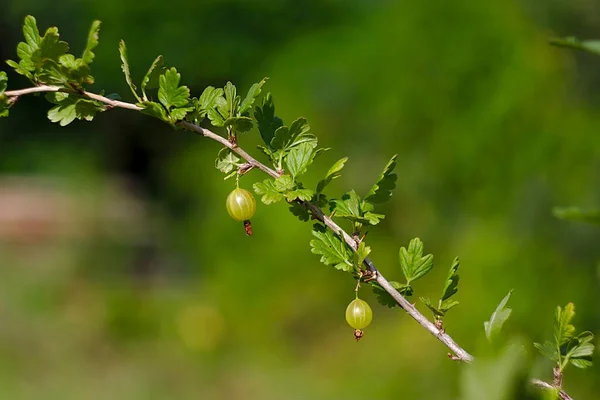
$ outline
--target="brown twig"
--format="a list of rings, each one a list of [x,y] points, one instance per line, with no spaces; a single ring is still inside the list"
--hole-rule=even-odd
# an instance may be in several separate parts
[[[453,352],[452,360],[468,362],[473,361],[473,357],[461,347],[445,332],[439,329],[422,314],[396,290],[378,270],[368,257],[363,263],[367,270],[374,276],[376,281],[385,291],[391,295],[398,304],[402,308],[425,329]],[[259,169],[276,180],[281,174],[258,161],[236,144],[232,143],[225,138],[207,129],[186,121],[179,121],[177,125],[213,140],[240,156],[253,168]],[[116,107],[139,111],[143,109],[139,105],[114,100],[86,91],[77,92],[55,86],[41,85],[36,87],[4,92],[8,97],[16,97],[26,94],[46,92],[66,92],[87,97],[94,100],[107,104],[112,107]],[[324,214],[321,209],[311,202],[296,200],[312,212],[313,217],[321,222],[343,239],[346,244],[355,251],[359,248],[357,241],[334,222],[331,217]]]

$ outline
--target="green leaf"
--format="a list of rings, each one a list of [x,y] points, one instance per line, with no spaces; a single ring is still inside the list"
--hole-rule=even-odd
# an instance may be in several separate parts
[[[600,40],[590,40],[580,41],[574,37],[570,37],[551,39],[550,44],[558,47],[562,47],[574,49],[583,51],[598,55],[600,55]]]
[[[438,319],[444,316],[444,313],[440,310],[437,309],[431,302],[429,298],[423,297],[419,297],[420,301],[426,305],[434,315],[434,318]]]
[[[380,304],[391,308],[397,305],[397,303],[393,297],[383,289],[380,285],[373,281],[369,283],[371,283],[374,293],[377,297],[377,299]],[[414,292],[413,288],[409,285],[403,284],[396,281],[390,281],[391,286],[395,288],[399,293],[406,297],[413,296]]]
[[[239,167],[241,159],[239,157],[235,156],[233,152],[227,148],[224,148],[219,151],[218,156],[215,162],[215,167],[225,174],[228,174],[235,170]]]
[[[542,344],[538,343],[534,343],[534,347],[540,351],[540,353],[549,359],[553,361],[557,361],[559,360],[559,356],[557,352],[557,348],[554,344],[549,341],[546,341]]]
[[[445,300],[447,301],[442,301],[440,308],[440,311],[444,313],[444,314],[449,310],[453,308],[458,305],[459,305],[459,302],[455,300]]]
[[[300,221],[307,222],[309,221],[311,215],[307,208],[305,207],[301,204],[297,202],[290,204],[289,210],[293,215],[297,216],[300,220]]]
[[[226,127],[229,126],[233,127],[235,131],[240,132],[246,132],[252,129],[253,125],[252,119],[248,117],[244,116],[238,117],[231,117],[226,119],[222,125]]]
[[[8,85],[7,86],[8,78],[6,72],[2,71],[0,71],[0,94],[4,92],[7,89]]]
[[[292,190],[294,187],[294,183],[292,179],[289,175],[282,175],[274,181],[274,186],[279,192],[283,193]]]
[[[368,257],[371,251],[371,247],[365,245],[367,244],[363,241],[361,241],[357,249],[354,254],[357,267],[361,268],[361,266],[366,258]]]
[[[32,61],[38,70],[52,66],[59,63],[59,58],[67,53],[69,49],[68,43],[59,40],[60,37],[58,32],[58,28],[54,27],[49,27],[46,31],[40,43],[39,49],[33,51],[31,58]]]
[[[170,122],[165,109],[161,104],[154,102],[145,101],[137,104],[138,106],[143,107],[141,113],[152,116],[161,120],[165,122]]]
[[[179,86],[181,76],[174,67],[166,70],[159,78],[159,83],[158,98],[168,111],[173,107],[183,107],[189,105],[189,100],[190,92],[188,86]]]
[[[122,69],[124,73],[126,81],[132,92],[137,101],[141,103],[142,99],[138,96],[136,87],[132,80],[128,62],[127,50],[125,42],[122,39],[119,43],[119,51],[120,57],[122,61]]]
[[[41,42],[41,38],[39,32],[36,22],[36,20],[33,16],[29,15],[25,17],[23,28],[23,33],[27,44],[34,50],[40,47]]]
[[[297,146],[303,143],[311,143],[315,148],[317,144],[317,140],[315,136],[309,133],[311,128],[305,118],[298,118],[290,127],[282,126],[277,129],[270,144],[273,149],[286,151],[293,147]]]
[[[54,92],[46,94],[46,99],[52,103],[57,105],[48,111],[48,117],[51,122],[58,123],[62,126],[66,126],[76,119],[91,121],[97,112],[105,110],[104,106],[94,101],[75,97],[65,93]]]
[[[301,175],[306,171],[308,166],[313,162],[315,154],[314,149],[311,143],[305,142],[291,149],[289,153],[286,158],[286,163],[289,171],[294,178]]]
[[[171,121],[169,122],[173,123],[177,121],[184,120],[189,112],[193,111],[194,107],[181,107],[179,108],[174,108],[170,110]]]
[[[101,22],[102,21],[97,20],[93,21],[93,22],[89,32],[86,47],[82,55],[82,59],[84,63],[88,65],[92,63],[95,57],[93,50],[99,43],[99,33]]]
[[[310,241],[311,251],[313,253],[322,256],[320,261],[326,265],[333,265],[336,269],[344,271],[350,271],[353,269],[353,265],[351,261],[352,253],[340,238],[329,231],[325,232],[312,231],[312,234],[317,238]]]
[[[20,64],[12,60],[7,60],[6,63],[15,70],[18,74],[26,76],[28,79],[33,80],[33,75],[25,68]]]
[[[290,202],[297,199],[304,201],[310,201],[314,193],[313,191],[309,189],[299,188],[285,193],[286,201]]]
[[[276,130],[284,125],[281,119],[275,116],[275,108],[271,94],[269,93],[262,99],[262,106],[256,106],[254,116],[257,121],[259,131],[263,140],[267,146],[271,147],[271,143],[275,135]]]
[[[196,109],[194,115],[194,121],[197,125],[204,120],[207,115],[209,110],[213,113],[213,118],[217,118],[223,127],[224,120],[220,114],[215,110],[219,104],[224,104],[225,100],[223,96],[223,89],[219,88],[215,89],[213,86],[207,86],[196,103]]]
[[[506,307],[506,305],[512,293],[512,289],[503,299],[498,305],[496,309],[492,314],[489,321],[485,321],[484,324],[485,332],[487,339],[491,342],[493,337],[500,331],[503,325],[509,317],[513,309]]]
[[[149,68],[142,81],[141,86],[142,96],[145,102],[149,100],[146,93],[146,89],[150,89],[157,88],[159,84],[159,78],[162,72],[162,66],[164,62],[163,56],[159,55],[153,62]]]
[[[574,326],[569,323],[575,315],[574,307],[575,308],[573,303],[569,303],[562,309],[559,305],[557,308],[555,314],[554,337],[556,345],[559,347],[565,344],[572,339],[574,334],[575,330]]]
[[[442,292],[441,300],[444,301],[448,299],[452,296],[457,293],[458,289],[459,279],[458,269],[460,264],[457,256],[453,261],[450,268],[449,273],[444,285]]]
[[[262,195],[261,201],[265,204],[269,205],[279,201],[284,198],[283,194],[277,189],[275,187],[275,181],[271,179],[267,179],[262,182],[258,182],[253,185],[253,189],[258,195]]]
[[[260,95],[262,86],[263,86],[269,78],[265,78],[259,82],[252,85],[248,92],[245,98],[242,102],[239,109],[239,115],[243,115],[249,110],[250,110],[256,98]]]
[[[422,277],[428,273],[433,267],[433,255],[430,254],[423,257],[423,243],[419,238],[415,238],[409,242],[408,249],[401,247],[399,253],[399,259],[402,270],[406,278],[408,286],[413,281]]]
[[[571,340],[568,346],[565,358],[568,359],[571,364],[579,368],[586,368],[592,365],[592,357],[595,347],[593,343],[591,343],[595,336],[587,330]]]
[[[390,198],[392,190],[396,187],[397,174],[392,173],[396,165],[397,154],[395,154],[386,165],[382,173],[379,177],[377,181],[365,196],[363,200],[364,202],[377,203],[382,203],[386,201]]]
[[[329,170],[326,175],[324,179],[318,182],[317,187],[317,193],[321,193],[328,184],[335,179],[339,178],[341,176],[340,172],[343,168],[349,157],[344,157],[336,162]]]
[[[554,216],[560,219],[567,220],[584,222],[596,225],[600,225],[600,210],[583,210],[577,207],[554,207],[553,212]]]

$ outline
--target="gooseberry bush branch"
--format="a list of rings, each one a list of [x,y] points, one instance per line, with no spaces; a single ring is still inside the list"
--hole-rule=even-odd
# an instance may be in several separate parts
[[[352,189],[338,198],[328,198],[324,191],[331,182],[339,177],[348,159],[343,158],[335,162],[313,189],[306,187],[300,179],[318,156],[329,149],[318,148],[318,141],[305,118],[298,118],[288,126],[275,114],[274,100],[270,93],[260,97],[266,78],[254,84],[243,98],[230,81],[222,88],[207,87],[199,97],[192,97],[188,87],[180,85],[181,77],[175,68],[164,67],[163,56],[158,56],[150,66],[138,89],[130,71],[125,42],[120,41],[119,52],[126,81],[136,102],[123,102],[117,94],[92,93],[85,88],[94,82],[90,67],[95,57],[93,50],[98,45],[99,21],[94,21],[89,32],[85,49],[79,58],[69,53],[69,45],[60,39],[57,28],[51,26],[41,37],[35,18],[27,16],[22,29],[26,40],[17,46],[18,63],[9,59],[7,64],[30,81],[34,86],[18,90],[7,90],[7,74],[0,70],[0,117],[6,117],[21,95],[45,93],[46,100],[55,105],[47,112],[50,121],[66,126],[76,119],[91,121],[97,113],[116,108],[132,110],[154,117],[177,129],[184,129],[215,141],[222,146],[214,166],[225,174],[225,180],[236,176],[236,187],[241,177],[254,168],[261,171],[269,177],[252,186],[265,205],[286,201],[291,212],[303,222],[314,221],[310,249],[325,264],[352,275],[357,282],[352,287],[356,298],[347,309],[346,316],[358,340],[362,335],[362,329],[371,322],[372,310],[358,295],[361,284],[370,285],[381,304],[390,307],[399,306],[452,352],[448,355],[454,360],[470,363],[474,358],[446,333],[444,318],[448,312],[459,304],[455,299],[460,279],[458,257],[452,261],[438,298],[418,297],[433,316],[432,322],[407,299],[415,294],[413,283],[427,275],[434,267],[433,256],[425,253],[423,242],[417,237],[399,251],[399,268],[404,281],[387,280],[369,258],[371,251],[365,240],[366,228],[379,224],[385,215],[375,212],[376,206],[387,201],[396,185],[397,176],[394,172],[397,154],[391,158],[370,190],[362,197]],[[582,368],[590,366],[593,348],[591,331],[576,335],[570,322],[574,315],[574,306],[570,304],[556,312],[554,341],[534,345],[546,356],[556,362],[553,384],[537,380],[530,381],[536,387],[555,390],[557,398],[571,399],[562,388],[563,371],[569,364]],[[247,235],[252,233],[249,220],[254,212],[255,200],[245,189],[236,188],[227,202],[229,214],[245,224]],[[508,304],[512,291],[505,296],[484,326],[485,335],[491,343],[511,314]],[[253,130],[255,125],[265,144],[259,148],[269,162],[260,162],[239,145],[239,139]],[[202,126],[205,122],[224,131],[224,136]],[[245,207],[229,210],[238,201],[248,201]],[[350,228],[347,232],[339,223],[346,223]]]
[[[218,142],[223,148],[219,153],[215,164],[228,178],[246,173],[251,169],[259,169],[270,177],[253,185],[254,190],[266,205],[286,199],[292,213],[302,221],[314,220],[311,251],[320,256],[323,263],[352,274],[354,278],[372,285],[381,303],[390,306],[398,305],[450,350],[452,359],[469,362],[474,358],[446,333],[441,323],[441,316],[457,303],[442,303],[456,292],[458,281],[458,260],[453,265],[449,281],[439,304],[435,307],[426,301],[427,306],[434,312],[435,322],[431,322],[404,297],[413,294],[412,282],[428,273],[433,266],[432,255],[423,256],[423,243],[415,238],[407,249],[401,248],[400,263],[407,283],[386,280],[368,257],[371,250],[362,237],[364,227],[377,225],[385,216],[374,212],[374,206],[389,199],[397,178],[393,172],[397,156],[392,157],[375,184],[362,199],[352,190],[338,199],[328,199],[323,190],[338,177],[348,158],[342,158],[333,165],[314,190],[306,188],[299,179],[318,156],[329,149],[317,149],[318,141],[305,118],[299,118],[287,127],[275,114],[275,106],[271,94],[262,97],[262,103],[255,106],[267,78],[253,85],[244,98],[238,95],[236,87],[229,81],[223,88],[207,87],[198,98],[191,97],[188,87],[180,85],[181,76],[174,67],[165,68],[162,55],[156,58],[137,89],[130,71],[125,42],[120,41],[119,52],[126,81],[137,102],[133,103],[122,101],[118,95],[95,94],[85,88],[94,82],[90,67],[95,57],[93,50],[98,45],[99,21],[94,21],[90,30],[85,50],[80,58],[69,53],[69,45],[60,39],[57,27],[50,27],[41,37],[34,17],[26,16],[23,28],[25,40],[16,47],[20,62],[7,61],[8,65],[31,81],[33,87],[7,91],[7,74],[0,71],[0,116],[6,116],[19,97],[28,94],[45,93],[46,99],[55,105],[48,112],[48,119],[65,127],[76,119],[91,121],[96,114],[116,107],[137,111],[159,119],[177,129],[186,129]],[[252,129],[255,124],[266,145],[259,148],[271,162],[272,167],[259,161],[238,145],[238,138]],[[206,120],[214,127],[226,130],[226,137],[199,125]],[[346,232],[333,218],[349,222],[353,233]],[[155,90],[157,102],[150,96],[151,90]],[[329,216],[322,210],[329,206]],[[254,119],[250,114],[254,107]]]

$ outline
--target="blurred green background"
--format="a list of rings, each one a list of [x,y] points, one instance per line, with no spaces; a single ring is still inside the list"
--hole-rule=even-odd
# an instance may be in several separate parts
[[[418,235],[435,258],[434,272],[416,285],[417,295],[437,296],[453,257],[461,258],[460,306],[446,317],[447,331],[469,351],[484,355],[483,324],[509,289],[514,289],[506,337],[525,342],[532,363],[526,373],[550,381],[552,365],[533,352],[532,342],[550,338],[554,308],[572,301],[577,305],[576,327],[600,332],[598,228],[555,219],[550,212],[555,205],[600,205],[600,59],[547,46],[547,38],[558,35],[600,36],[600,4],[586,0],[409,2],[352,0],[106,1],[8,0],[0,16],[0,59],[14,58],[24,16],[34,14],[41,29],[56,25],[78,54],[93,18],[103,21],[94,69],[96,91],[116,92],[132,101],[120,69],[118,39],[127,41],[134,80],[139,81],[154,58],[163,53],[168,65],[176,66],[196,97],[206,85],[220,86],[231,79],[241,92],[265,76],[283,121],[307,117],[322,146],[334,148],[319,159],[304,181],[312,187],[335,160],[350,156],[343,174],[327,191],[335,197],[353,188],[365,194],[391,155],[398,152],[398,186],[390,202],[380,209],[388,216],[368,237],[373,260],[389,279],[401,279],[397,249]],[[309,252],[310,224],[302,224],[281,204],[269,207],[259,204],[252,238],[226,214],[224,202],[234,184],[213,167],[218,145],[123,109],[104,113],[91,123],[77,121],[64,129],[46,120],[48,105],[41,97],[23,97],[0,124],[0,399],[461,399],[501,397],[469,395],[468,372],[446,358],[447,350],[400,310],[381,307],[367,288],[360,293],[374,308],[374,321],[358,345],[344,319],[345,306],[353,299],[352,277],[324,266]],[[574,398],[596,398],[600,388],[600,366],[585,370],[567,369],[565,387]],[[27,87],[27,81],[9,71],[9,89]],[[264,176],[253,170],[240,181],[245,189]],[[256,131],[240,141],[251,152],[260,140]],[[532,393],[521,392],[505,398],[536,398]]]

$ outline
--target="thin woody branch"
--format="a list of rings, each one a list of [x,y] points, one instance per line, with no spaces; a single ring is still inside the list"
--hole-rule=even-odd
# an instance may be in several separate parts
[[[368,271],[374,274],[376,282],[414,319],[424,328],[452,351],[451,359],[467,362],[473,362],[473,357],[453,340],[444,330],[437,327],[431,322],[397,291],[377,269],[370,259],[366,257],[364,264]],[[281,176],[281,174],[258,161],[240,147],[221,136],[207,129],[186,121],[181,121],[176,124],[185,129],[192,131],[219,143],[241,157],[253,168],[257,168],[275,179]],[[55,86],[42,85],[36,87],[4,92],[9,98],[17,98],[22,95],[34,93],[49,92],[66,92],[86,97],[106,104],[110,106],[140,111],[142,107],[129,103],[110,99],[90,92],[70,90]],[[311,202],[295,200],[310,210],[313,216],[342,238],[355,252],[358,246],[357,242],[318,207]]]

